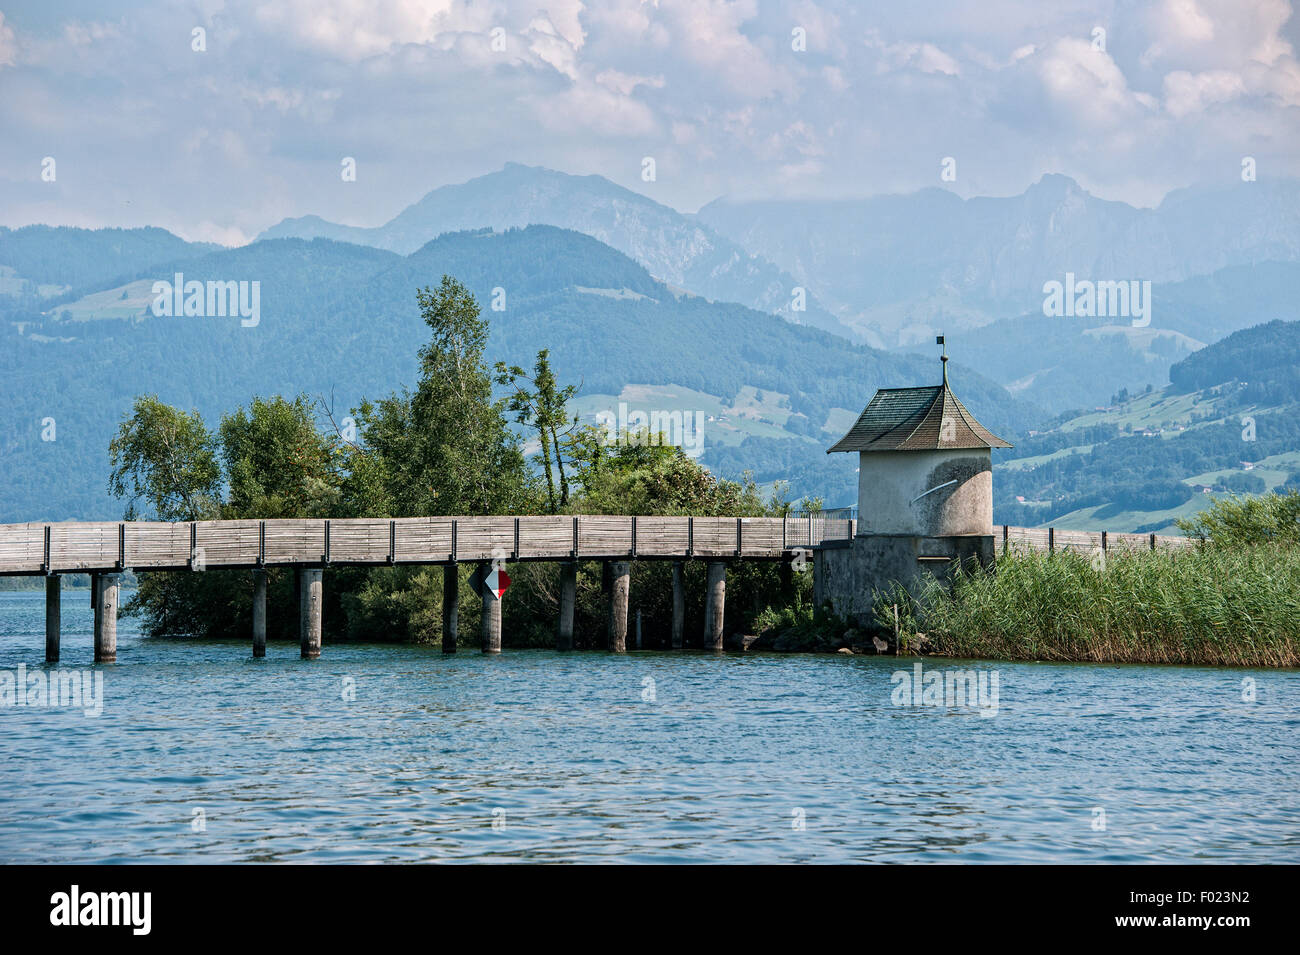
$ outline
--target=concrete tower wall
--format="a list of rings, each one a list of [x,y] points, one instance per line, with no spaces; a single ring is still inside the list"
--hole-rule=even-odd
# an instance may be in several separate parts
[[[988,449],[874,452],[860,453],[858,535],[898,535],[927,538],[992,534],[992,488],[991,455]],[[955,480],[954,484],[921,497],[925,492]]]

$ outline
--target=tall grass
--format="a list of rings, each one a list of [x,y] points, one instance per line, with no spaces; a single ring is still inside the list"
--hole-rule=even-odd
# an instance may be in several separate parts
[[[946,655],[1000,659],[1192,664],[1275,667],[1300,665],[1300,548],[1274,542],[1251,546],[1221,547],[1206,545],[1180,551],[1139,551],[1108,554],[1103,567],[1094,566],[1095,558],[1072,552],[1014,553],[1000,557],[994,571],[977,570],[957,576],[950,591],[933,582],[920,595],[921,615],[930,645]]]

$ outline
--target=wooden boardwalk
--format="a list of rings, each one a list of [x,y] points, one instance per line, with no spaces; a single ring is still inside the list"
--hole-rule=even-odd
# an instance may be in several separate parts
[[[856,522],[845,519],[801,518],[642,517],[603,516],[437,517],[395,519],[255,520],[183,522],[73,522],[0,525],[0,575],[288,566],[440,564],[494,560],[529,561],[673,559],[779,559],[795,550],[853,536]]]
[[[61,624],[61,574],[83,572],[92,574],[96,663],[114,662],[120,583],[124,571],[247,569],[253,570],[253,655],[266,654],[267,567],[295,567],[302,657],[313,660],[321,655],[322,573],[325,566],[443,565],[443,650],[455,652],[459,611],[459,563],[481,564],[470,582],[482,601],[481,626],[483,652],[501,651],[501,597],[491,567],[514,561],[549,561],[562,563],[557,649],[572,649],[578,560],[606,562],[609,650],[626,649],[630,567],[634,560],[674,560],[672,647],[683,647],[683,561],[706,560],[705,648],[722,650],[726,565],[732,560],[782,560],[784,587],[796,557],[813,548],[847,544],[856,534],[856,520],[841,517],[751,518],[580,515],[576,516],[433,517],[398,519],[241,520],[186,522],[73,522],[0,525],[0,575],[46,575],[46,661],[59,661]],[[1002,551],[1074,549],[1087,552],[1188,546],[1184,538],[1004,527],[994,528]]]
[[[398,519],[254,520],[185,522],[73,522],[0,525],[0,575],[288,566],[439,564],[492,560],[527,561],[682,559],[779,559],[797,550],[853,537],[857,521],[834,518],[743,518],[655,516],[504,516],[500,517],[435,517]],[[1185,547],[1186,538],[998,526],[993,530],[1000,549],[1021,547],[1035,550]]]

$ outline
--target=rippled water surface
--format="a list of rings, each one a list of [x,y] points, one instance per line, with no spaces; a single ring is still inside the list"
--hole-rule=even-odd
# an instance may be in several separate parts
[[[0,706],[0,862],[254,861],[351,862],[470,860],[758,862],[784,861],[1011,862],[1300,861],[1300,672],[925,661],[925,668],[997,670],[998,710],[992,718],[968,708],[894,706],[892,674],[913,662],[864,657],[510,652],[494,658],[405,646],[327,645],[321,661],[300,662],[296,646],[272,643],[261,662],[241,643],[142,639],[133,620],[121,621],[118,664],[104,667],[104,710],[97,718],[69,709]],[[0,670],[43,669],[43,594],[0,592]],[[62,668],[90,668],[90,612],[87,591],[65,591]],[[1255,679],[1257,700],[1242,701],[1245,678]]]

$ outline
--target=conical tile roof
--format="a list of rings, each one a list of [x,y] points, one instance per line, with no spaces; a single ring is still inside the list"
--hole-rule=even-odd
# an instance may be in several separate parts
[[[946,382],[942,385],[878,390],[853,427],[827,452],[922,451],[954,449],[1008,448],[1012,445],[993,434],[978,422],[954,395]]]

